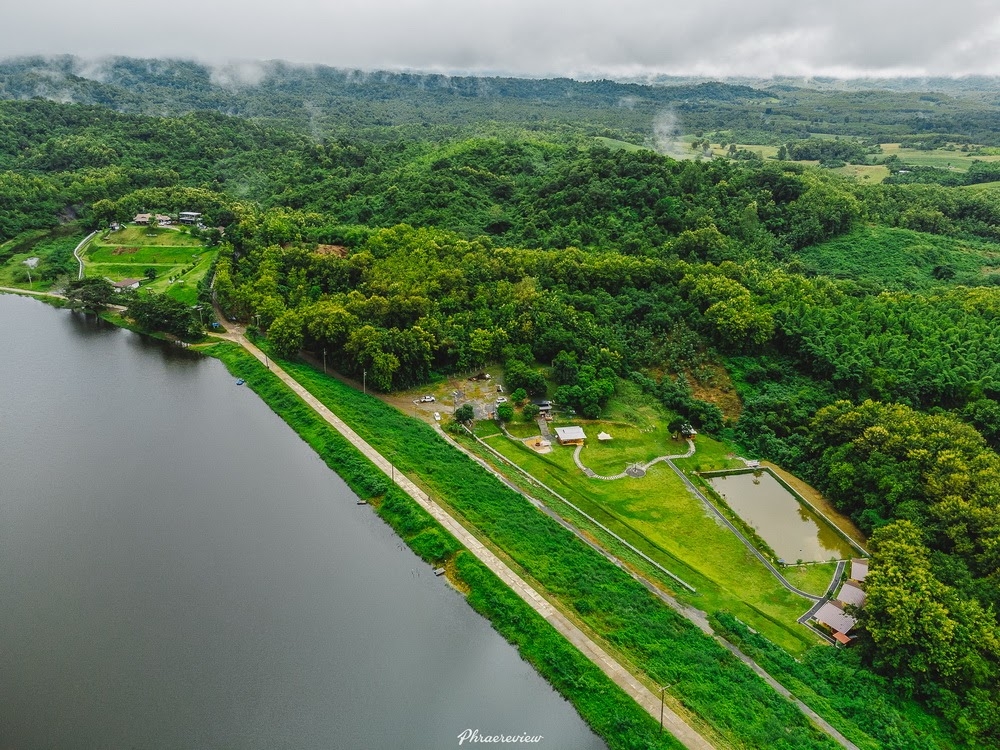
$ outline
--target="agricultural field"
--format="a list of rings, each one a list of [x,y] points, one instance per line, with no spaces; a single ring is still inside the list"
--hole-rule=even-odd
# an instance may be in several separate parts
[[[92,241],[83,252],[86,276],[106,277],[114,281],[129,278],[141,278],[143,288],[170,296],[188,304],[196,304],[199,283],[209,271],[216,253],[197,237],[193,237],[186,229],[134,226],[128,226],[117,231],[104,233]]]
[[[842,167],[838,167],[831,170],[832,171],[845,176],[855,178],[858,182],[875,184],[882,182],[890,173],[889,169],[883,165],[859,165],[849,164]]]
[[[883,158],[894,155],[906,164],[916,166],[925,166],[951,170],[958,172],[966,172],[973,161],[993,162],[1000,161],[1000,155],[975,155],[971,152],[965,152],[943,148],[928,150],[901,147],[899,143],[881,144]]]

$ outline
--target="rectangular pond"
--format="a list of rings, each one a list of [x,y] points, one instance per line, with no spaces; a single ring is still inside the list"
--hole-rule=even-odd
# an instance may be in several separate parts
[[[804,504],[768,471],[710,475],[705,478],[736,514],[742,518],[786,563],[827,561],[831,559],[847,559],[857,554],[851,546],[828,521]]]

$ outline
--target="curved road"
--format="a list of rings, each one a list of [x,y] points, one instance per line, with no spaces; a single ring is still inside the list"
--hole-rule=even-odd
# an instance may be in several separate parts
[[[84,264],[82,259],[79,254],[79,251],[97,234],[96,230],[82,240],[75,249],[73,253],[74,256],[77,260],[79,265],[78,280],[84,278]]]

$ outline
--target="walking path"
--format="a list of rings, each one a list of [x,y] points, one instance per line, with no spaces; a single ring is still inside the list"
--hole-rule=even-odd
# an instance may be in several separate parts
[[[804,703],[794,697],[792,693],[736,646],[715,633],[705,612],[684,604],[652,582],[636,572],[611,553],[542,503],[516,486],[486,462],[456,442],[438,426],[438,431],[444,438],[531,502],[613,563],[627,572],[655,596],[694,624],[703,632],[716,640],[754,671],[780,694],[794,703],[799,710],[846,750],[860,750],[854,744]],[[798,621],[820,636],[832,643],[832,639],[808,625],[807,620],[833,593],[846,565],[846,561],[840,561],[826,594]],[[535,484],[544,488],[571,507],[577,508],[516,464],[470,432],[472,437],[505,465],[510,466],[525,476]],[[589,520],[635,551],[629,544],[578,509]]]
[[[754,545],[741,533],[739,529],[726,518],[717,507],[706,498],[689,479],[669,458],[666,463],[684,483],[690,493],[694,495],[716,516],[718,520],[733,532],[743,543],[747,548],[772,574],[787,590],[811,601],[821,601],[823,597],[813,595],[801,590],[789,583],[764,555],[760,553]]]
[[[654,717],[659,719],[662,699],[651,691],[573,623],[563,615],[474,536],[390,463],[314,396],[273,362],[259,349],[241,336],[239,343],[264,364],[294,392],[368,458],[496,575]],[[664,727],[686,747],[695,750],[713,750],[713,746],[669,708],[663,708]],[[223,337],[233,340],[235,336],[231,334]]]
[[[690,458],[695,452],[695,442],[689,438],[688,443],[688,451],[684,454],[657,457],[644,464],[637,464],[628,467],[624,472],[611,476],[602,476],[597,474],[582,463],[580,455],[584,445],[580,444],[576,448],[573,455],[574,463],[589,477],[606,481],[612,481],[628,477],[638,478],[643,476],[656,462],[668,462],[673,459]]]
[[[66,299],[65,296],[57,293],[34,291],[21,288],[9,287],[0,286],[0,292],[12,293],[29,295],[39,297],[47,297],[61,299]]]
[[[81,241],[74,250],[73,255],[77,259],[79,266],[78,279],[84,279],[84,264],[79,252],[98,232],[94,231]]]

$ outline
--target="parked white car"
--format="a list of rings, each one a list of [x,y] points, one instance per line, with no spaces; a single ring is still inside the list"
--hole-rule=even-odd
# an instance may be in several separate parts
[[[497,398],[495,403],[498,405],[502,404],[507,402],[509,400],[505,397],[502,397],[502,396]]]

